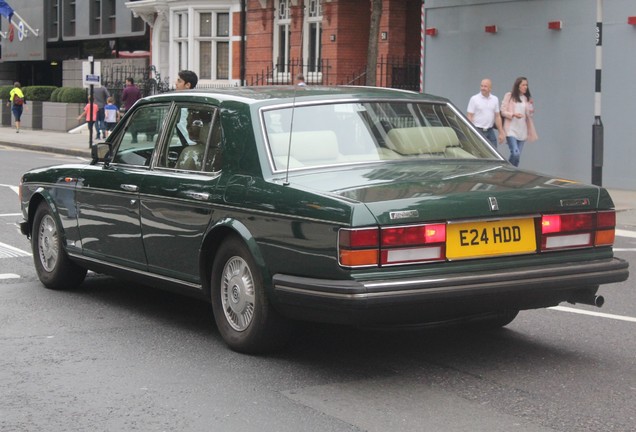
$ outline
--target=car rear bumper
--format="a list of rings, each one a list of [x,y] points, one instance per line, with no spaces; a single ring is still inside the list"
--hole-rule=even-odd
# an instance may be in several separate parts
[[[550,306],[579,297],[581,293],[594,294],[600,284],[625,281],[629,274],[627,261],[616,258],[592,261],[564,263],[533,268],[511,269],[483,272],[449,274],[431,277],[383,280],[326,280],[275,274],[273,281],[276,303],[281,312],[290,317],[328,322],[348,323],[352,324],[414,322],[442,319],[460,315],[481,313],[509,309],[530,309]]]

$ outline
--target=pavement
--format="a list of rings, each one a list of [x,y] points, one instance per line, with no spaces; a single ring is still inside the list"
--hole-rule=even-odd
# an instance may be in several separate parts
[[[0,146],[6,146],[46,152],[90,158],[89,135],[86,127],[77,128],[71,132],[59,132],[47,130],[20,129],[20,133],[16,133],[14,127],[0,127]],[[636,229],[636,191],[608,188],[617,210],[617,226],[629,229]]]

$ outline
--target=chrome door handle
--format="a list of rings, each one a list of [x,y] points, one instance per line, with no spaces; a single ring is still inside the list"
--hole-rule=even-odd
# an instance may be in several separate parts
[[[190,198],[201,201],[207,201],[209,198],[209,193],[193,192],[187,191],[186,190],[185,195]]]
[[[121,184],[120,186],[123,190],[131,192],[137,192],[139,189],[140,188],[136,185],[128,184]]]

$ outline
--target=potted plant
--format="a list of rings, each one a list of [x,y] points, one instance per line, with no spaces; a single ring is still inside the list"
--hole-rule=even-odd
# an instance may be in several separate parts
[[[7,106],[10,96],[10,92],[13,87],[12,85],[6,85],[4,86],[0,86],[0,120],[2,126],[11,126],[11,119],[12,115],[10,106]]]
[[[43,101],[49,101],[51,94],[57,87],[53,86],[28,86],[23,88],[23,90],[26,100],[28,109],[23,112],[23,127],[34,129],[42,129],[43,105]]]
[[[43,103],[43,122],[42,126],[44,130],[67,131],[78,126],[77,117],[81,112],[87,101],[86,91],[84,88],[68,87],[59,87],[52,91],[49,101]]]

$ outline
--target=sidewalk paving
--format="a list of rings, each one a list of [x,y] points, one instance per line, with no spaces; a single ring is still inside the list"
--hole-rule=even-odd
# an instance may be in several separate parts
[[[83,127],[79,133],[69,133],[50,131],[23,129],[18,134],[12,127],[0,127],[0,145],[61,154],[71,155],[90,158],[89,138],[87,129]],[[617,222],[619,226],[624,226],[628,228],[636,228],[636,191],[613,189],[608,189],[617,209]]]

